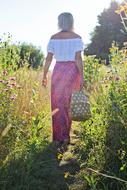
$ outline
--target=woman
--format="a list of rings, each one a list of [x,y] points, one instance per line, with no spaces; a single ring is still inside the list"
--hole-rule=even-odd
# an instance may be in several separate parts
[[[48,45],[47,50],[48,51],[45,64],[44,69],[42,84],[44,86],[46,86],[47,82],[47,73],[50,65],[54,56],[56,60],[56,63],[52,74],[51,83],[51,108],[53,113],[52,116],[53,138],[53,141],[58,142],[70,143],[70,135],[71,123],[72,123],[70,115],[69,115],[71,95],[73,91],[77,90],[81,90],[80,89],[83,84],[83,66],[82,61],[81,52],[83,49],[83,43],[81,37],[77,34],[73,32],[73,28],[74,20],[72,14],[66,12],[61,14],[58,17],[58,26],[60,30],[61,31],[53,35],[49,41]]]

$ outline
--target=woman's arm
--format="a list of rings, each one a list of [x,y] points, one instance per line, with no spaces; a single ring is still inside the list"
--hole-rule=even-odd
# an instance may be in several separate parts
[[[83,72],[83,64],[82,60],[81,51],[77,52],[76,53],[75,58],[76,64],[78,68],[79,72],[81,76],[81,86],[82,88],[84,79]]]
[[[53,58],[53,54],[49,52],[46,57],[44,68],[43,75],[42,84],[45,88],[47,84],[47,74],[50,66]]]

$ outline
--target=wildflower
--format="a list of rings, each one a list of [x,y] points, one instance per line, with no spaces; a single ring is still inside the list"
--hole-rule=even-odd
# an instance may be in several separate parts
[[[2,84],[3,83],[4,84],[8,84],[8,81],[7,80],[3,80]]]
[[[15,87],[16,87],[16,82],[11,83],[12,86]]]
[[[6,92],[9,91],[9,90],[10,89],[6,88],[2,91]]]
[[[61,160],[63,156],[60,152],[57,156],[58,160]]]
[[[65,180],[69,175],[69,172],[64,172],[64,176]]]
[[[11,100],[15,100],[17,96],[18,95],[14,94],[10,97]]]
[[[0,79],[0,83],[4,83],[4,80]]]
[[[120,80],[120,77],[118,75],[115,79],[116,81]]]
[[[3,70],[3,74],[5,77],[8,73],[7,70]]]
[[[9,80],[14,80],[12,81],[16,80],[16,77],[10,77]]]
[[[11,84],[7,84],[7,88],[8,86],[11,90],[12,89],[12,85]]]

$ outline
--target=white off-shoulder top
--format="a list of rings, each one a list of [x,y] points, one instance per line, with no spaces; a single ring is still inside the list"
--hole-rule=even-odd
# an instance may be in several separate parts
[[[56,61],[75,61],[75,53],[79,51],[82,51],[84,46],[83,43],[82,39],[80,38],[74,38],[70,39],[50,39],[48,44],[47,47],[47,52],[53,53],[54,55],[54,59],[55,57]]]

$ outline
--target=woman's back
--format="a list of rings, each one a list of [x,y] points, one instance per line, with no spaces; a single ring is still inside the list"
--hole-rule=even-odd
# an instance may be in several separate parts
[[[75,59],[75,53],[78,51],[82,51],[83,49],[83,44],[82,40],[80,36],[73,32],[59,32],[55,34],[54,34],[51,38],[48,44],[48,49],[47,47],[48,52],[53,53],[56,60],[57,61],[74,61]]]

